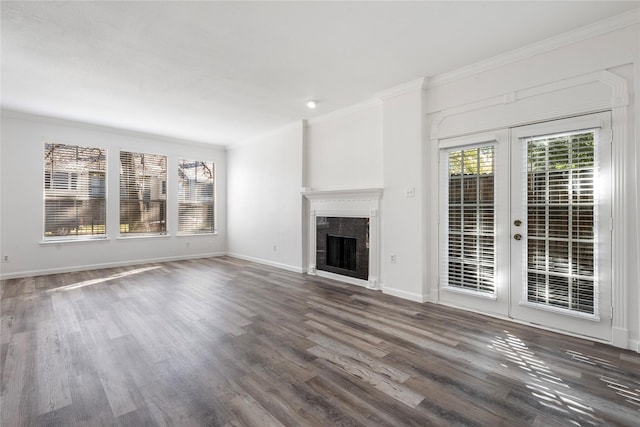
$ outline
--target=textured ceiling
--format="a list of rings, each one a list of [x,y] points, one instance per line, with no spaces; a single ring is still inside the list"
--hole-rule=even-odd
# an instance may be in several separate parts
[[[640,3],[611,1],[567,2],[266,2],[1,2],[2,108],[217,144],[233,143],[301,119],[321,115],[371,98],[377,92],[421,77],[437,75],[639,7]],[[307,99],[319,99],[318,109],[311,111],[303,105]]]

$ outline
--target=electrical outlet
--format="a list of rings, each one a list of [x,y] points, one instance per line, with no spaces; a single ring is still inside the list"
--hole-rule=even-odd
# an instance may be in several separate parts
[[[405,191],[405,195],[407,198],[414,197],[415,197],[415,187],[407,187]]]
[[[276,252],[277,250],[277,245],[273,245],[273,251]]]
[[[389,255],[389,259],[390,263],[396,263],[396,255],[395,253],[392,253]]]
[[[9,262],[9,258],[8,255],[4,255],[2,259],[3,262]]]

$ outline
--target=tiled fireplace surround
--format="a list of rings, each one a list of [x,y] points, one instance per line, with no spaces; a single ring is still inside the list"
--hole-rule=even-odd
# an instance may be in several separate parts
[[[308,247],[309,261],[308,274],[331,278],[376,290],[380,289],[379,276],[379,208],[382,189],[373,188],[369,189],[322,191],[303,191],[302,193],[309,201],[309,243]],[[364,280],[333,272],[319,270],[317,260],[317,236],[318,232],[317,225],[317,218],[367,218],[369,222],[369,248],[368,279]]]

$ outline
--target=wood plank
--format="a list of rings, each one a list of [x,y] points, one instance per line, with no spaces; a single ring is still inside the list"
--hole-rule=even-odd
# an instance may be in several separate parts
[[[346,356],[368,367],[374,371],[391,379],[398,382],[403,382],[411,376],[388,364],[383,362],[376,358],[371,357],[355,348],[337,341],[329,337],[318,334],[311,334],[308,339],[338,355],[342,356]]]
[[[336,331],[323,324],[308,319],[305,324],[327,336],[334,338],[342,342],[346,342],[350,345],[359,349],[376,357],[383,357],[388,354],[388,350],[382,349],[352,336]]]
[[[49,322],[46,322],[39,326],[36,332],[36,364],[38,379],[37,395],[38,407],[38,415],[40,415],[60,409],[72,403],[69,387],[68,378],[69,374],[66,370],[64,359],[64,351],[60,346],[65,342],[61,340],[55,325]]]
[[[36,393],[36,377],[34,373],[34,365],[33,356],[35,352],[34,333],[30,332],[21,332],[12,335],[9,345],[5,363],[2,370],[2,385],[0,405],[2,409],[0,413],[2,426],[28,426],[38,415]]]
[[[383,339],[376,335],[365,333],[361,329],[357,329],[357,325],[350,322],[336,321],[320,313],[308,312],[305,317],[338,330],[344,333],[369,343],[378,345],[383,342]]]
[[[424,397],[399,383],[379,374],[354,360],[347,357],[343,357],[328,349],[319,346],[315,346],[308,350],[312,354],[324,359],[341,368],[346,372],[370,384],[377,389],[391,397],[410,407],[416,407],[424,398]]]
[[[238,394],[231,399],[231,404],[234,411],[240,420],[242,420],[245,425],[252,426],[277,427],[285,427],[278,419],[273,416],[251,396],[247,394]]]

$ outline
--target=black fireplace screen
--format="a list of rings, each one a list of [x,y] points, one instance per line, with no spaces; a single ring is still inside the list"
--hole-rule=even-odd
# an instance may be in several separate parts
[[[316,245],[316,269],[346,276],[368,280],[369,266],[369,218],[339,217],[317,217],[316,230]]]
[[[356,271],[356,245],[357,239],[354,237],[350,237],[331,235],[327,235],[326,257],[327,257],[326,263],[330,266],[345,269],[352,271]]]

